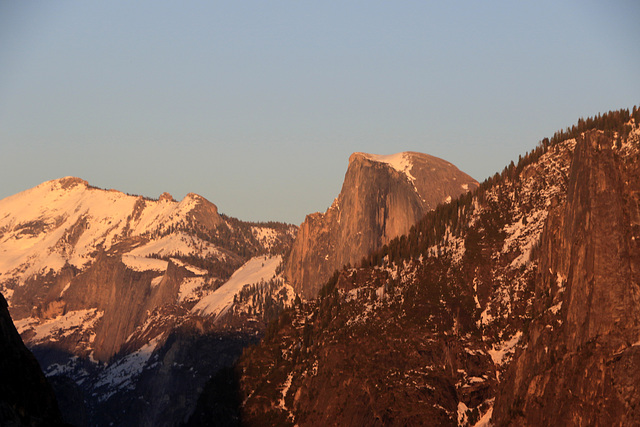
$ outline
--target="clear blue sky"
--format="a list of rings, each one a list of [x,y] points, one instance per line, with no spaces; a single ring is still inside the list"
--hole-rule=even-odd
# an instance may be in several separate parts
[[[96,186],[155,197],[166,190],[178,199],[193,191],[216,203],[221,212],[246,220],[275,220],[300,223],[307,213],[326,210],[340,189],[350,153],[357,151],[386,154],[409,150],[424,152],[449,160],[480,182],[557,130],[572,125],[579,118],[640,103],[640,1],[300,1],[18,1],[0,0],[0,199],[46,181],[68,175],[80,176]]]

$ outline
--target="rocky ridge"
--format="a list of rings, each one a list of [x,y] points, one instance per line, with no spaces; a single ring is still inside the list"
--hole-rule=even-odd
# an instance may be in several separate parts
[[[395,237],[404,234],[429,211],[441,203],[446,203],[461,194],[478,186],[477,182],[447,161],[425,154],[413,152],[405,152],[386,156],[363,153],[355,153],[351,155],[341,192],[325,213],[309,214],[301,226],[285,268],[285,276],[297,292],[306,298],[313,298],[332,273],[346,265],[355,265],[372,250],[378,249]]]

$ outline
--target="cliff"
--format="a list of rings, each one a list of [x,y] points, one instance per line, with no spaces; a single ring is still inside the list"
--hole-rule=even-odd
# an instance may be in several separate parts
[[[300,228],[285,269],[285,275],[296,291],[306,298],[313,298],[335,270],[348,264],[355,265],[366,255],[396,237],[407,233],[413,225],[438,204],[449,201],[468,190],[477,188],[477,182],[447,161],[426,154],[410,152],[386,156],[358,153],[351,154],[341,192],[332,205],[325,213],[315,213],[307,216]]]
[[[640,420],[640,291],[640,156],[636,153],[622,153],[603,134],[591,133],[579,139],[573,161],[566,202],[554,209],[545,228],[542,240],[541,257],[536,286],[535,320],[530,326],[526,346],[510,368],[496,400],[493,420],[499,425],[633,425]]]

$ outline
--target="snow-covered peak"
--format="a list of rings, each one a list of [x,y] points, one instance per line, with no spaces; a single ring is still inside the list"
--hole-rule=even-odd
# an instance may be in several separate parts
[[[413,153],[409,152],[403,152],[387,155],[381,155],[358,152],[353,154],[352,156],[361,156],[373,162],[384,163],[388,165],[397,171],[406,175],[411,181],[415,181],[415,177],[410,173],[413,167],[412,156]]]
[[[15,277],[21,282],[28,277],[51,270],[58,271],[67,263],[80,268],[90,262],[98,246],[106,250],[127,238],[139,236],[149,237],[179,227],[187,222],[187,216],[201,204],[208,204],[215,207],[206,211],[207,216],[218,216],[215,206],[196,194],[190,193],[179,203],[168,197],[156,201],[137,196],[131,196],[115,190],[105,190],[90,186],[87,182],[79,178],[66,177],[43,183],[33,188],[0,200],[0,280]]]

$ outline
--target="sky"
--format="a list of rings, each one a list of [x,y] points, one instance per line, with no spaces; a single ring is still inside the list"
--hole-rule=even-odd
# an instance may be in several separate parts
[[[564,127],[601,112],[640,105],[640,2],[635,0],[591,1],[329,1],[119,1],[97,2],[0,0],[0,199],[53,179],[77,175],[95,186],[156,198],[166,190],[178,200],[194,191],[216,204],[222,213],[248,221],[280,221],[301,224],[306,214],[327,209],[340,190],[351,152],[383,154],[414,150],[446,159],[480,182]]]

